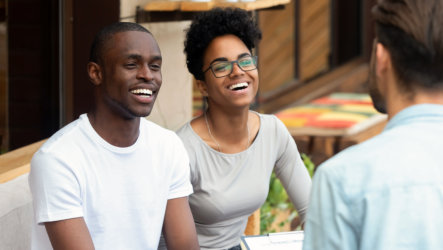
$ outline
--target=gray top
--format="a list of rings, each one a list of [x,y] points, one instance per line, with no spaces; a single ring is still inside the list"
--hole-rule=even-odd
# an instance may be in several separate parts
[[[249,148],[242,152],[234,154],[227,154],[216,151],[206,144],[193,130],[189,122],[176,132],[184,143],[189,155],[191,171],[191,181],[195,192],[189,198],[190,205],[195,222],[201,249],[226,249],[239,244],[247,223],[248,216],[263,204],[268,194],[270,177],[273,170],[281,181],[295,207],[303,220],[307,209],[311,184],[311,180],[298,151],[295,143],[284,124],[273,115],[256,114],[260,116],[260,128],[256,138]]]

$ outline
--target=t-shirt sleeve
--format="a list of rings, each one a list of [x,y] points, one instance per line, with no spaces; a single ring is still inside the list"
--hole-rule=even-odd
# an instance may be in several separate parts
[[[31,160],[31,170],[29,176],[30,189],[33,197],[33,204],[35,219],[37,223],[41,223],[80,217],[83,216],[80,184],[78,180],[78,176],[69,166],[69,165],[50,153],[38,151]]]
[[[302,160],[294,140],[283,123],[275,117],[276,121],[276,131],[279,142],[279,156],[274,169],[276,175],[281,181],[287,192],[290,199],[303,222],[308,207],[311,184],[311,179],[307,170]]]
[[[171,184],[169,190],[168,199],[172,199],[177,198],[188,196],[193,193],[193,189],[190,180],[190,170],[189,159],[186,151],[182,142],[175,133],[173,136],[173,157],[172,162],[173,168],[172,179]]]

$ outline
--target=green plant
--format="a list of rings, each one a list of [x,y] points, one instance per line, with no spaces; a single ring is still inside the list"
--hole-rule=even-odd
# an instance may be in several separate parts
[[[304,153],[303,154],[302,152],[301,157],[312,179],[314,173],[315,167],[314,163],[311,160],[309,156],[308,156]]]
[[[292,221],[297,215],[297,213],[294,209],[283,186],[280,181],[275,175],[275,173],[272,173],[269,188],[269,192],[267,198],[265,202],[262,206],[260,210],[260,233],[263,234],[271,233],[276,231],[276,229],[271,227],[275,220],[277,216],[275,213],[276,210],[284,211],[285,209],[290,211],[289,217],[277,225],[280,229]],[[315,166],[311,160],[306,154],[302,153],[301,156],[304,163],[311,177],[312,177],[314,172]]]

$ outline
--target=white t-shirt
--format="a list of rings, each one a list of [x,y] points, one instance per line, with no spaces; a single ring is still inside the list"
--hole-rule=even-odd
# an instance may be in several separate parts
[[[79,217],[83,217],[91,235],[95,249],[156,249],[159,241],[167,200],[187,196],[193,192],[190,182],[188,157],[181,141],[174,132],[165,129],[145,119],[141,119],[139,139],[131,146],[123,148],[116,147],[108,143],[97,134],[91,125],[85,113],[80,118],[63,128],[51,137],[32,158],[29,180],[33,196],[34,210],[36,222],[34,226],[32,238],[32,249],[50,249],[50,243],[43,223]]]

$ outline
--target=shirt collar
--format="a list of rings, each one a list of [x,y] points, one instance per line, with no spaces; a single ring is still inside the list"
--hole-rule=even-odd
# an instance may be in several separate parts
[[[393,117],[388,123],[385,128],[386,131],[397,126],[410,123],[416,121],[422,120],[428,118],[435,118],[436,120],[443,121],[443,105],[435,104],[419,104],[410,106],[402,110]]]

